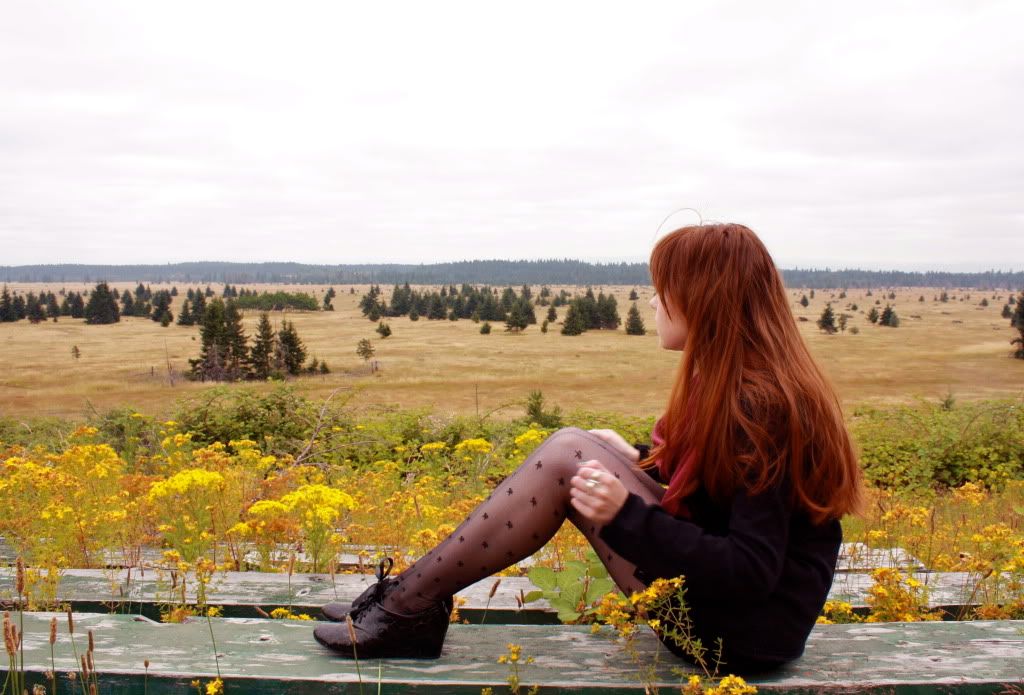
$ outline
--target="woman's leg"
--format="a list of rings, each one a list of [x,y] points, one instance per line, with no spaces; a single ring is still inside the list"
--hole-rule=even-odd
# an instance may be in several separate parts
[[[451,535],[400,575],[395,588],[384,597],[384,607],[398,614],[411,614],[424,610],[470,585],[536,552],[551,538],[567,518],[578,527],[593,546],[619,588],[627,594],[644,588],[634,576],[635,566],[618,556],[598,537],[601,527],[586,520],[570,504],[570,481],[582,461],[597,459],[633,493],[652,503],[660,501],[664,489],[632,463],[593,434],[576,428],[566,428],[553,434],[533,452],[517,470],[496,487],[489,498],[478,506]]]

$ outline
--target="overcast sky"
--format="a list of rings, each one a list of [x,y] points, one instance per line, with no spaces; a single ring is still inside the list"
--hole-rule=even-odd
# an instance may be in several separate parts
[[[598,260],[645,260],[664,216],[680,207],[698,208],[706,220],[742,222],[761,234],[780,265],[967,270],[1024,266],[1024,2],[716,2],[616,3],[517,2],[305,3],[0,0],[0,264],[288,260],[319,263],[570,257]],[[697,221],[695,214],[679,213],[662,230]]]

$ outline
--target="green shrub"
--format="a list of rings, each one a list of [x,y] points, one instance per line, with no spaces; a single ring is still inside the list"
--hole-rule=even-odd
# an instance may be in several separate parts
[[[958,487],[968,482],[976,482],[999,490],[1008,480],[1024,478],[1024,410],[1019,402],[991,401],[952,407],[947,400],[940,403],[880,409],[861,409],[854,414],[850,429],[860,449],[860,461],[868,481],[885,488]]]

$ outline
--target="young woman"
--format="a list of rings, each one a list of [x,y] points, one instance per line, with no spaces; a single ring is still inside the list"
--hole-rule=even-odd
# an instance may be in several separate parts
[[[693,627],[706,646],[721,638],[724,670],[739,673],[770,669],[800,656],[830,588],[841,541],[840,517],[858,510],[861,499],[860,473],[835,393],[812,358],[797,329],[779,273],[762,242],[744,225],[725,224],[683,227],[659,240],[649,265],[657,295],[652,300],[661,348],[683,352],[667,406],[653,433],[653,448],[643,453],[610,430],[563,429],[553,434],[444,541],[396,578],[382,562],[378,582],[349,606],[330,604],[323,609],[328,619],[343,620],[350,609],[359,657],[438,657],[447,628],[453,593],[539,550],[567,519],[580,529],[596,550],[618,587],[627,594],[641,590],[655,579],[684,575]],[[314,634],[321,643],[349,657],[354,653],[348,625],[336,623],[318,626]]]

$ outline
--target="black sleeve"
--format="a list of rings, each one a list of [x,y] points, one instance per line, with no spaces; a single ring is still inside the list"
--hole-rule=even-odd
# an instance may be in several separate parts
[[[702,597],[711,598],[755,600],[766,597],[775,589],[783,570],[791,513],[780,485],[752,498],[742,491],[734,497],[726,535],[712,535],[692,521],[673,517],[660,506],[649,504],[632,492],[614,519],[600,531],[600,536],[616,553],[637,566],[637,577],[648,583],[656,579],[685,575],[687,586]]]

